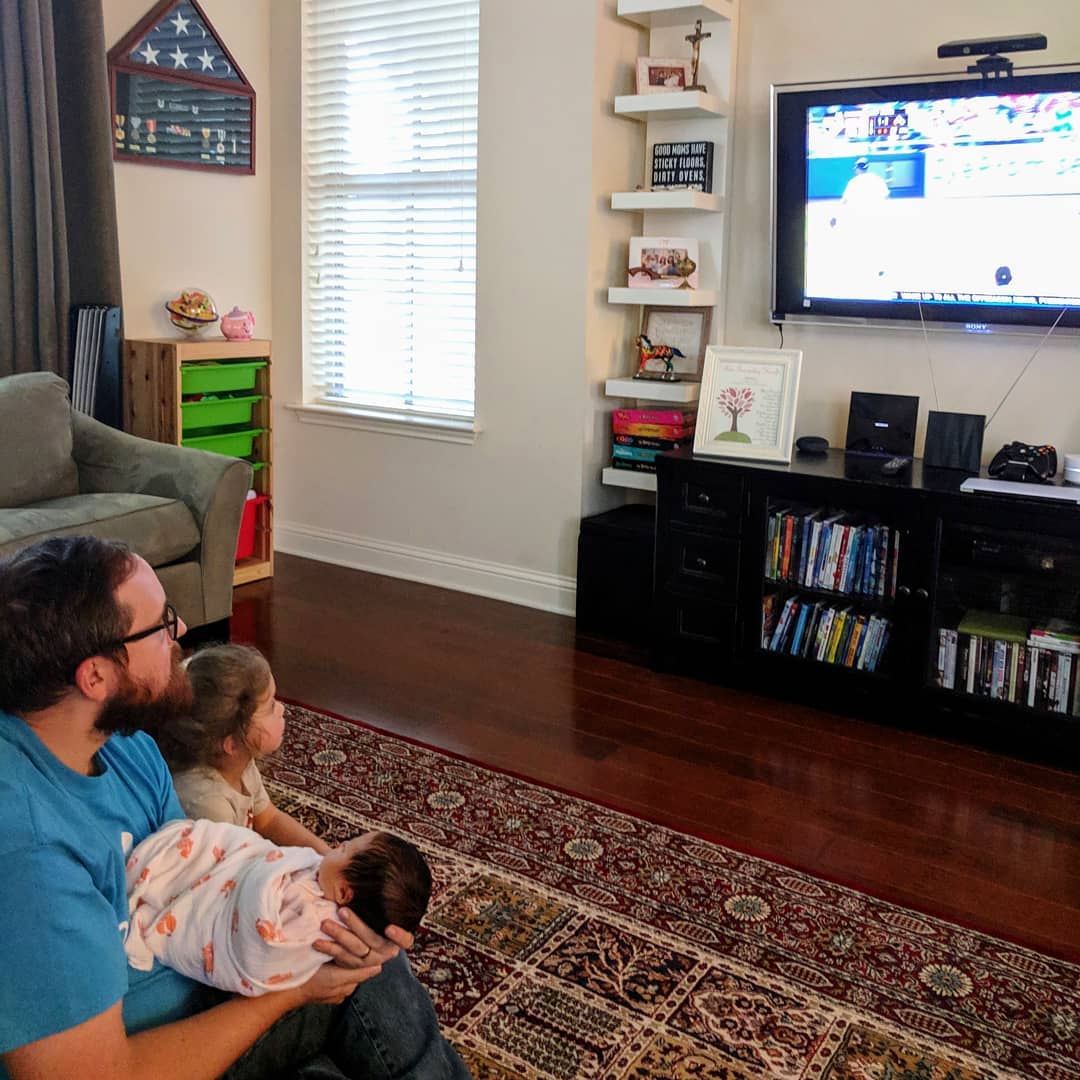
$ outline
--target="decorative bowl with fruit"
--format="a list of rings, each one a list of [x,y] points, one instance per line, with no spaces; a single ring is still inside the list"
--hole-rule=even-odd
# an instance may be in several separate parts
[[[196,335],[217,321],[219,317],[212,298],[203,290],[195,288],[182,290],[178,297],[165,303],[165,307],[172,325],[187,335]]]

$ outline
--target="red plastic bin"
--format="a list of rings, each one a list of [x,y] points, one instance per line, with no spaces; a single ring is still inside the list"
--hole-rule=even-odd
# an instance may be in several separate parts
[[[248,498],[245,502],[239,529],[236,556],[237,562],[250,557],[254,554],[257,513],[258,507],[270,498],[266,495],[258,495]]]

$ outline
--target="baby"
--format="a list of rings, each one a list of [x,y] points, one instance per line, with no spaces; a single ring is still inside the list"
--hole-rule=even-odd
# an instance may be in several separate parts
[[[349,906],[372,930],[381,934],[390,923],[414,932],[425,912],[431,893],[431,875],[423,856],[413,845],[385,832],[367,832],[344,843],[324,856],[307,847],[280,847],[242,826],[207,820],[176,820],[140,842],[129,857],[126,868],[129,923],[125,945],[130,966],[149,971],[155,958],[184,974],[222,989],[250,996],[301,985],[330,957],[312,948],[324,919],[336,919],[339,906]]]

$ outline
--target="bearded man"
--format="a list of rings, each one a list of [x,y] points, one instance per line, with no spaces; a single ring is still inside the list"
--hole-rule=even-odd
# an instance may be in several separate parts
[[[191,695],[176,640],[186,629],[149,564],[122,545],[82,536],[45,540],[0,562],[0,919],[0,1077],[60,1077],[257,1078],[276,1076],[468,1077],[468,1071],[440,1034],[431,1002],[413,977],[401,948],[410,948],[413,936],[391,927],[392,941],[375,934],[345,908],[345,928],[328,920],[316,948],[332,957],[305,986],[260,997],[230,999],[158,964],[148,973],[128,968],[123,947],[128,918],[124,865],[132,848],[167,821],[184,817],[156,742],[147,734],[188,708]]]

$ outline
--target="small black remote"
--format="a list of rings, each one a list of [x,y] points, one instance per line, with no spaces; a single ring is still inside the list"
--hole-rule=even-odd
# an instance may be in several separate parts
[[[911,458],[897,456],[890,459],[881,466],[881,475],[888,477],[896,477],[902,473],[911,465]]]

